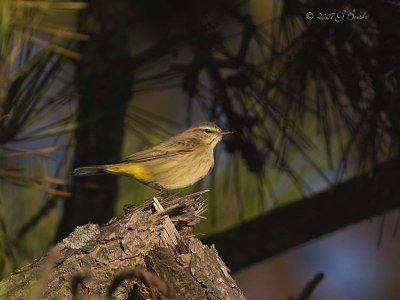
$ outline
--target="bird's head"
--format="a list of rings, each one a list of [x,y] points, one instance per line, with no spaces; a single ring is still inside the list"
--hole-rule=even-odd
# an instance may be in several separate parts
[[[203,143],[207,145],[209,145],[213,148],[215,147],[217,143],[221,140],[224,135],[230,134],[233,132],[225,132],[215,124],[210,122],[204,122],[192,126],[183,133],[189,137],[191,137],[199,140]]]

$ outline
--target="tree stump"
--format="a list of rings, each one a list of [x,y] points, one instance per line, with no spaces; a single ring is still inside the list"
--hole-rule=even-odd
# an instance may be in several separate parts
[[[245,299],[237,285],[230,275],[228,269],[219,257],[215,248],[202,245],[200,241],[191,234],[193,226],[199,222],[205,209],[205,201],[200,199],[204,191],[181,197],[166,195],[159,195],[148,200],[143,205],[127,207],[122,216],[113,218],[105,225],[88,224],[79,227],[60,243],[51,248],[46,255],[28,266],[18,270],[0,283],[0,298],[13,299],[69,299],[199,299]]]

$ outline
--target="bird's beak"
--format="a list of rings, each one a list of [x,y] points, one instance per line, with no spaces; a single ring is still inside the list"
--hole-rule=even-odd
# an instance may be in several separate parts
[[[229,132],[222,132],[222,135],[227,135],[235,133],[232,131],[227,131]]]

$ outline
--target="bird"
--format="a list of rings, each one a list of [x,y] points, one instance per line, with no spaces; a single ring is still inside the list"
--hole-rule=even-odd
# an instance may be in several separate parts
[[[204,122],[192,126],[183,132],[164,141],[159,144],[152,147],[135,153],[118,163],[101,165],[87,166],[78,168],[73,171],[73,176],[85,176],[106,174],[121,175],[131,177],[144,184],[159,191],[181,189],[192,185],[205,177],[214,166],[214,147],[221,141],[222,137],[233,132],[225,132],[215,124],[210,122]]]

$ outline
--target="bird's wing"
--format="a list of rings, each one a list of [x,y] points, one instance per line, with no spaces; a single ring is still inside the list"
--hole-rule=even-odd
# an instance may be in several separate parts
[[[192,152],[200,143],[198,140],[189,138],[185,139],[179,139],[172,138],[160,144],[153,147],[133,154],[125,158],[122,162],[141,162],[153,160],[182,154]]]

